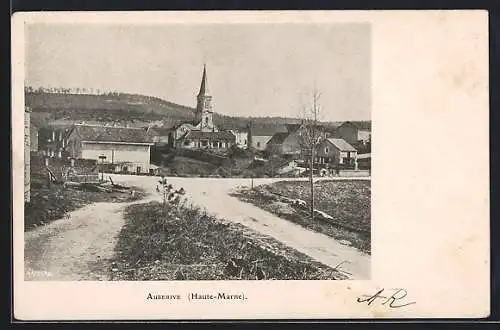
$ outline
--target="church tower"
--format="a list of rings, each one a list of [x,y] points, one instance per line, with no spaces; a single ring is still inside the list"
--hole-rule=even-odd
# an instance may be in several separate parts
[[[212,96],[209,95],[207,76],[206,70],[206,66],[204,65],[203,73],[199,92],[197,96],[197,106],[195,115],[195,119],[196,123],[202,131],[214,131],[215,129],[212,118],[213,114],[212,107]]]

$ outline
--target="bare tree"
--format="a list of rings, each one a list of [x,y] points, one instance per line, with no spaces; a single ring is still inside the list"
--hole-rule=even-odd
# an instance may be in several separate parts
[[[314,221],[314,186],[313,175],[316,149],[321,140],[322,136],[323,136],[321,128],[319,124],[321,109],[319,102],[321,94],[315,88],[312,97],[312,105],[307,105],[302,107],[301,116],[302,122],[299,134],[299,139],[301,147],[301,152],[304,160],[309,166],[310,201],[310,209],[311,221]]]

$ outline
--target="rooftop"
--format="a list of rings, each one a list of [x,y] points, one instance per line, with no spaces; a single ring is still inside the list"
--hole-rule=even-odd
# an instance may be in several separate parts
[[[357,151],[353,146],[348,143],[343,139],[337,138],[328,138],[327,141],[328,141],[341,151]]]
[[[184,135],[183,138],[200,139],[205,139],[203,138],[210,139],[232,140],[235,140],[235,136],[230,132],[226,131],[210,132],[205,132],[201,131],[193,130]]]
[[[72,131],[79,135],[81,139],[85,141],[108,142],[137,143],[150,143],[149,139],[144,129],[140,128],[119,127],[95,125],[75,124]]]
[[[285,140],[285,139],[291,134],[287,132],[281,132],[274,134],[271,139],[266,143],[268,144],[282,144]]]

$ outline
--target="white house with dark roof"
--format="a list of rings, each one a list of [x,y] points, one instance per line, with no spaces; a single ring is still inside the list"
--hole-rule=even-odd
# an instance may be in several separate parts
[[[339,138],[326,138],[318,145],[316,154],[318,163],[320,164],[339,165],[351,166],[355,166],[357,159],[357,151],[354,147],[344,140]]]
[[[149,173],[151,168],[150,159],[150,150],[153,143],[145,130],[141,128],[118,127],[110,126],[95,125],[75,124],[70,131],[67,137],[67,150],[71,158],[82,159],[92,159],[96,160],[100,163],[112,164],[116,165],[114,170],[135,173]],[[103,162],[100,156],[106,156]]]

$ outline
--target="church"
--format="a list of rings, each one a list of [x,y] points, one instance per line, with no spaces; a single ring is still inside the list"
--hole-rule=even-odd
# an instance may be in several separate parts
[[[232,147],[235,143],[236,137],[229,131],[219,130],[213,122],[213,118],[212,97],[209,93],[206,66],[204,66],[200,88],[197,98],[197,105],[193,122],[185,122],[176,126],[171,133],[169,140],[173,141],[175,148],[182,149],[197,149],[213,151],[225,151]]]

